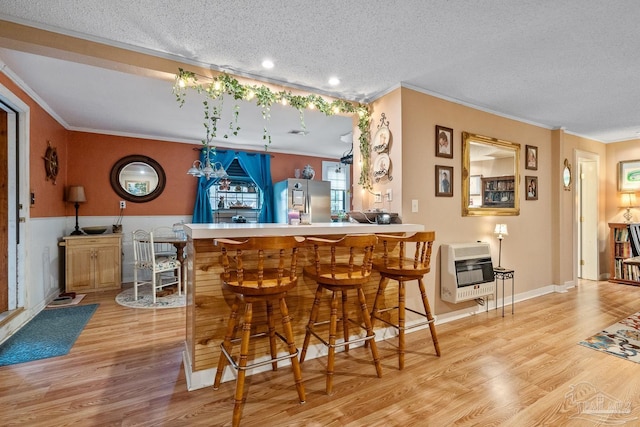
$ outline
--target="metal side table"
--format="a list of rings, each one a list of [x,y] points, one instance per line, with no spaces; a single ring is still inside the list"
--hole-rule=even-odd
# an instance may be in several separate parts
[[[502,281],[502,317],[504,317],[504,309],[505,301],[504,284],[505,280],[511,279],[511,292],[512,300],[511,302],[512,314],[514,314],[514,270],[507,268],[502,267],[498,268],[494,268],[494,276],[496,284],[495,297],[495,308],[497,311],[498,291],[498,280]]]

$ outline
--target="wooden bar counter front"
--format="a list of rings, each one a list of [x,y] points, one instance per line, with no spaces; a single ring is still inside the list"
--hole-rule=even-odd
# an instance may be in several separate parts
[[[189,391],[212,385],[220,352],[220,344],[224,338],[233,295],[223,292],[220,276],[222,269],[220,262],[220,251],[214,244],[215,238],[240,238],[254,236],[307,236],[341,237],[347,234],[381,234],[410,233],[424,230],[423,225],[409,224],[396,224],[384,225],[339,222],[305,225],[267,224],[186,224],[185,230],[188,237],[187,246],[187,293],[186,348],[184,354],[184,365]],[[310,264],[313,258],[311,248],[302,248],[299,255],[298,268],[299,277],[297,286],[289,292],[287,298],[296,344],[300,347],[305,335],[305,329],[316,288],[316,283],[304,277],[302,273],[303,267]],[[369,306],[376,294],[379,277],[376,273],[364,289]],[[269,354],[268,341],[263,344],[259,343],[255,350],[255,358]],[[257,311],[254,315],[257,323],[262,319],[262,313]],[[307,359],[315,357],[311,347]]]

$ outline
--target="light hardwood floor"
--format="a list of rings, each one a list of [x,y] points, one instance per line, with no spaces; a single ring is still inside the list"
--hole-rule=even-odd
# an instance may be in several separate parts
[[[380,343],[384,377],[377,378],[366,349],[358,348],[337,356],[334,395],[325,395],[324,358],[305,361],[302,367],[307,403],[299,405],[289,368],[247,377],[248,396],[241,422],[247,426],[566,426],[605,425],[603,419],[620,421],[620,425],[640,425],[640,365],[577,345],[579,341],[640,310],[640,288],[604,282],[584,282],[565,293],[551,294],[516,304],[515,316],[508,312],[503,319],[497,310],[437,326],[442,356],[437,359],[427,330],[407,334],[406,368],[398,372],[394,340]],[[185,320],[184,309],[146,310],[121,307],[114,302],[116,291],[89,295],[81,302],[101,304],[67,356],[0,368],[0,426],[215,426],[230,425],[235,383],[226,382],[216,391],[210,388],[187,392],[182,360]],[[606,403],[618,401],[626,411],[604,415],[600,421],[581,410],[580,403],[600,393]]]

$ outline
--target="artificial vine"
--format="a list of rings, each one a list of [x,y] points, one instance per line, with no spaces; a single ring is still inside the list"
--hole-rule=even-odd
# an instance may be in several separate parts
[[[173,87],[173,92],[180,107],[184,105],[188,90],[194,90],[199,94],[203,94],[208,98],[203,102],[204,108],[204,126],[206,130],[206,140],[201,141],[207,146],[216,135],[218,130],[217,121],[222,111],[224,94],[229,95],[235,100],[255,100],[257,106],[261,107],[265,125],[263,129],[263,139],[266,151],[271,143],[271,137],[267,126],[270,118],[271,106],[276,103],[286,104],[298,110],[302,128],[306,128],[304,121],[304,111],[308,108],[314,108],[328,116],[339,114],[358,114],[358,127],[360,131],[359,144],[362,162],[359,184],[368,190],[372,189],[370,166],[370,123],[371,117],[368,105],[337,99],[329,102],[319,95],[311,94],[306,96],[295,95],[288,91],[275,92],[263,85],[244,85],[231,75],[223,73],[211,78],[206,78],[211,81],[207,83],[199,83],[197,75],[193,72],[184,70],[180,68]],[[228,127],[230,133],[237,136],[240,129],[238,122],[240,108],[237,103],[234,107],[233,118]],[[222,136],[227,139],[230,134],[226,133]]]

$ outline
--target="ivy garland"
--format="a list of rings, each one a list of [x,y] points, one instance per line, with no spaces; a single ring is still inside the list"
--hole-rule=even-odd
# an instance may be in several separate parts
[[[280,103],[288,105],[298,110],[302,128],[306,128],[304,121],[304,111],[308,108],[314,108],[328,116],[344,113],[358,113],[358,127],[360,131],[359,145],[362,161],[361,173],[358,184],[371,191],[372,187],[370,168],[370,126],[371,116],[368,105],[337,99],[329,102],[317,94],[311,94],[306,96],[295,95],[288,91],[281,91],[275,92],[263,85],[244,85],[231,75],[223,73],[211,78],[209,83],[199,83],[196,73],[179,68],[179,72],[176,76],[173,88],[173,92],[180,107],[184,105],[188,91],[192,90],[207,97],[203,102],[204,112],[204,125],[206,132],[206,139],[202,141],[203,145],[208,145],[218,132],[217,121],[221,114],[223,107],[224,95],[230,95],[235,100],[255,100],[257,106],[261,107],[265,125],[263,129],[263,138],[266,151],[271,143],[271,138],[267,126],[270,116],[271,106],[275,103]],[[233,111],[233,118],[228,127],[229,133],[225,133],[223,137],[228,138],[230,134],[237,136],[241,128],[238,123],[240,106],[236,104]]]

